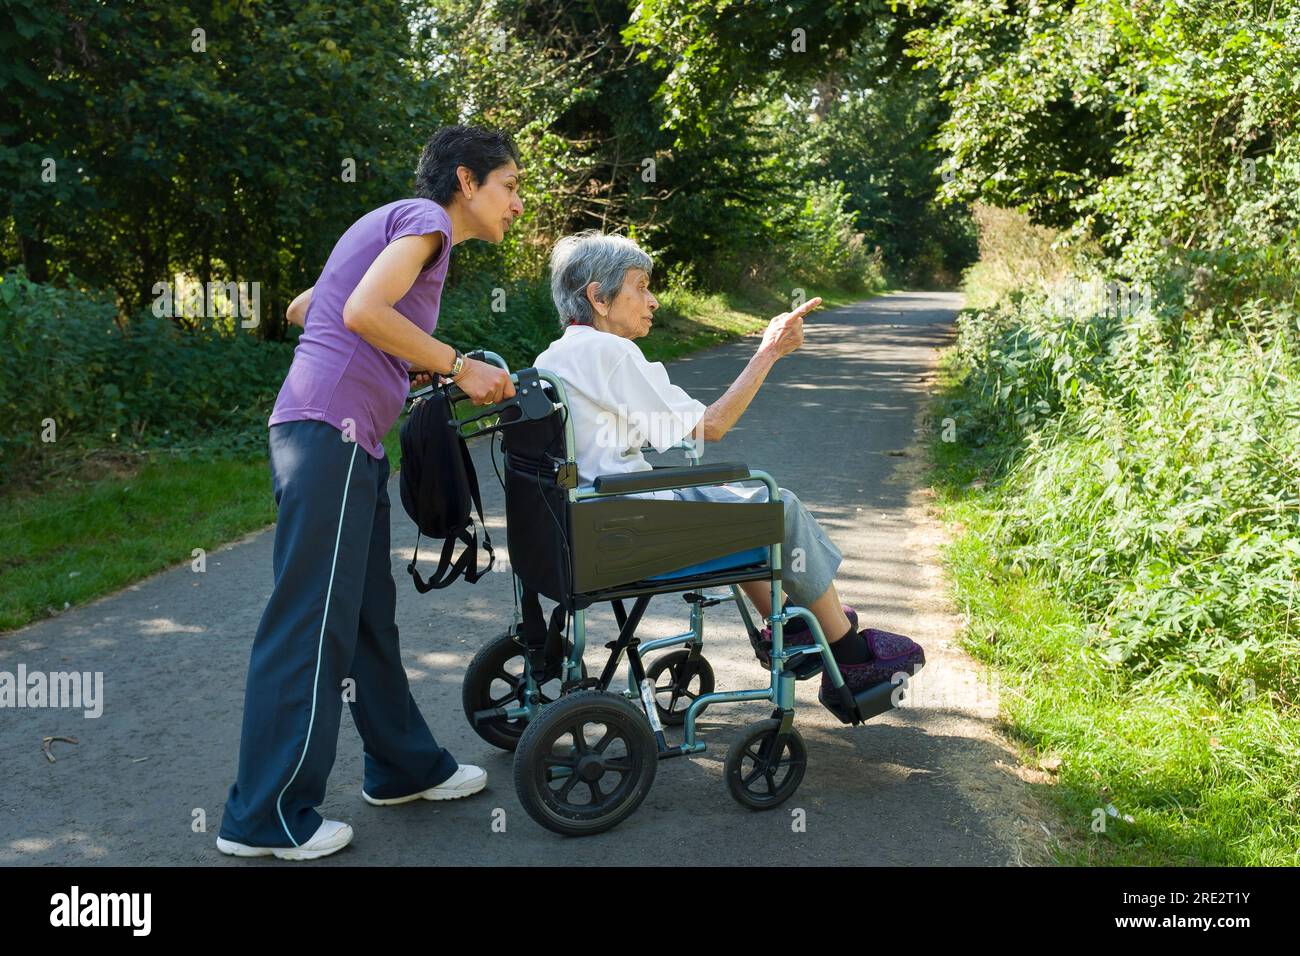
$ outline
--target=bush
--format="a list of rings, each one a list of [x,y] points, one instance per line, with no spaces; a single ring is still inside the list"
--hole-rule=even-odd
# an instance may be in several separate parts
[[[809,185],[801,203],[793,204],[788,217],[778,225],[784,249],[783,264],[789,272],[813,284],[822,284],[850,290],[872,287],[882,279],[881,252],[865,248],[864,235],[854,230],[855,215],[847,206],[848,198],[842,183],[835,181],[822,181]]]
[[[1280,305],[1242,318],[1246,326],[1270,329],[1270,336],[1222,335],[1211,322],[1199,327],[1176,307],[1124,315],[1065,310],[1062,297],[1039,288],[998,309],[967,313],[960,319],[959,362],[966,369],[961,401],[949,409],[972,441],[999,449],[1002,519],[995,534],[1009,564],[1044,573],[1058,593],[1088,611],[1097,626],[1097,643],[1109,660],[1143,680],[1201,682],[1221,693],[1244,686],[1271,690],[1294,706],[1300,681],[1288,664],[1300,650],[1300,618],[1295,591],[1300,568],[1300,332],[1294,311]]]
[[[492,280],[481,274],[467,275],[459,285],[447,287],[442,300],[437,336],[465,350],[484,348],[500,353],[511,369],[527,367],[560,333],[556,311],[551,298],[548,278],[515,280],[494,285]]]
[[[46,421],[53,421],[56,445],[141,447],[165,445],[176,447],[217,432],[263,436],[256,426],[264,424],[292,355],[292,344],[259,342],[250,332],[221,328],[219,322],[202,322],[192,329],[146,312],[121,322],[114,300],[107,294],[35,283],[16,271],[0,278],[0,409],[9,425],[0,436],[0,469],[36,454],[47,444],[41,439]]]
[[[1074,254],[1062,245],[1062,235],[1059,231],[1033,224],[1023,212],[976,203],[971,210],[978,236],[978,261],[964,272],[963,281],[969,308],[985,308],[993,306],[1017,291],[1049,284],[1069,277],[1074,271]]]

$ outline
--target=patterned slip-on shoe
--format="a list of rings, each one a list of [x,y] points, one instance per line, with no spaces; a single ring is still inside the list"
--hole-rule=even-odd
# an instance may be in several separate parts
[[[883,683],[888,684],[896,673],[902,672],[910,677],[925,664],[924,650],[908,637],[872,628],[864,628],[861,633],[872,656],[868,661],[860,664],[840,664],[839,669],[851,694],[856,695]],[[823,671],[818,700],[843,722],[850,723],[853,716],[844,713],[840,695],[831,682],[829,672]]]
[[[784,641],[787,648],[811,645],[815,643],[812,630],[802,617],[798,617],[785,626]],[[770,667],[771,627],[767,626],[760,631],[758,645],[755,649],[756,657],[764,667]],[[848,605],[841,606],[852,628],[856,629],[858,625],[857,611]]]

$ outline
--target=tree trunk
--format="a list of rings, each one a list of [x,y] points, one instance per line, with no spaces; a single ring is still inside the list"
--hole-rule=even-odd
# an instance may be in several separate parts
[[[22,263],[28,278],[33,282],[44,283],[49,281],[48,247],[38,232],[33,235],[19,235],[20,252]]]

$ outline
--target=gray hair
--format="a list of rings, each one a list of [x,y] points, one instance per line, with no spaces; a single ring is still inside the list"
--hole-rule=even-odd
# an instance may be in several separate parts
[[[553,248],[550,259],[552,297],[558,312],[561,330],[571,323],[593,325],[594,314],[586,294],[586,287],[592,282],[598,282],[597,298],[603,302],[610,301],[622,287],[628,268],[639,268],[649,274],[653,267],[653,260],[630,239],[615,235],[604,235],[595,229],[561,238]]]

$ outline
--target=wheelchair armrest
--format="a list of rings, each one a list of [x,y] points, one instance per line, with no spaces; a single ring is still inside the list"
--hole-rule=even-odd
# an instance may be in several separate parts
[[[593,488],[597,494],[627,494],[670,489],[700,485],[720,484],[731,481],[745,480],[751,477],[748,466],[742,463],[716,463],[705,465],[664,468],[624,474],[599,476],[594,479]]]

